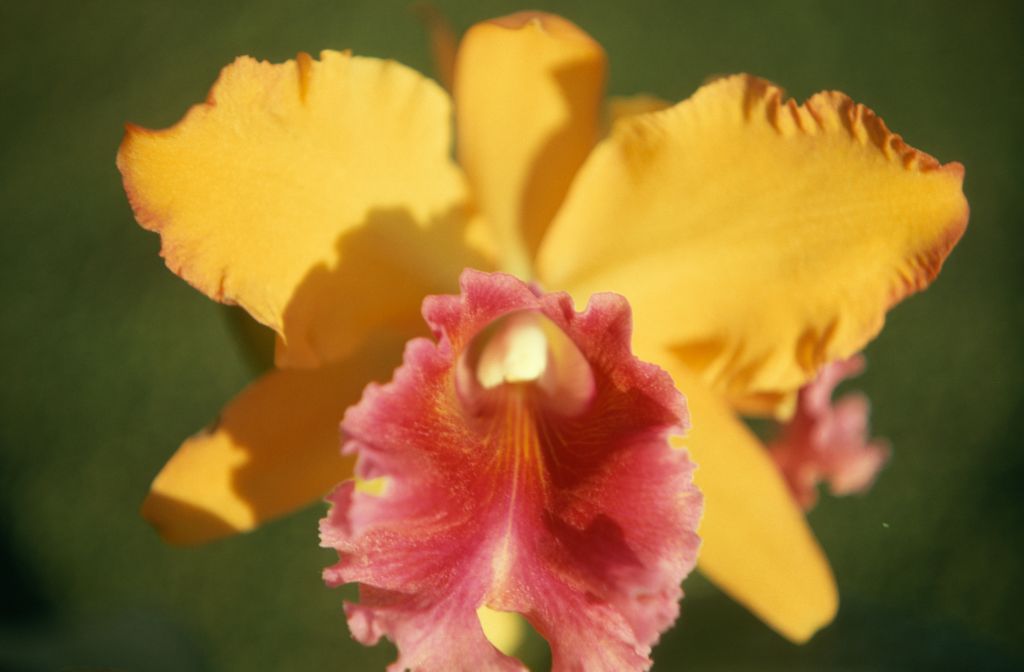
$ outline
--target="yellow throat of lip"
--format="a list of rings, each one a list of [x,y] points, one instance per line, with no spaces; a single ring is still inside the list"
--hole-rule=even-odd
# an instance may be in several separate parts
[[[594,373],[589,363],[566,333],[550,319],[537,311],[523,311],[507,315],[496,321],[477,336],[477,343],[469,348],[472,353],[468,359],[472,379],[482,390],[492,390],[507,384],[534,385],[542,394],[544,408],[559,414],[572,416],[584,410],[593,396],[595,385]]]
[[[549,364],[549,346],[548,339],[537,317],[528,313],[520,313],[509,317],[507,322],[489,341],[484,348],[477,363],[476,376],[479,383],[486,389],[492,389],[504,383],[522,383],[536,381],[545,373]]]

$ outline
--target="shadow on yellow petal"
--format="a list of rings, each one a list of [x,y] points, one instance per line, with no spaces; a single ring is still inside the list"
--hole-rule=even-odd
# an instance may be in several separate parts
[[[646,114],[663,110],[673,106],[670,102],[649,94],[637,94],[630,96],[612,96],[606,102],[605,114],[606,118],[606,136],[616,122],[638,115]]]
[[[281,367],[304,367],[320,365],[346,357],[368,337],[385,337],[403,342],[415,336],[428,333],[419,311],[425,295],[458,292],[458,274],[467,267],[490,271],[494,264],[476,245],[467,214],[460,207],[422,225],[405,209],[372,209],[363,223],[342,235],[335,246],[335,257],[341,261],[333,265],[322,263],[312,268],[295,291],[282,313],[283,339],[279,339],[276,360]]]
[[[395,62],[324,51],[319,61],[306,54],[278,65],[243,57],[223,69],[206,103],[194,106],[177,125],[157,132],[129,126],[117,159],[134,212],[141,226],[159,233],[166,265],[198,289],[218,301],[240,304],[256,319],[288,338],[283,314],[309,271],[320,264],[332,269],[352,262],[366,275],[394,272],[393,265],[370,265],[358,259],[337,258],[336,240],[361,226],[378,220],[374,209],[401,209],[419,229],[458,216],[468,202],[465,179],[451,156],[451,103],[447,94],[431,80]],[[446,247],[423,246],[419,251],[429,259],[414,259],[415,272],[430,264],[460,264],[464,259],[436,258],[448,253]],[[394,325],[373,322],[369,313],[366,320],[349,322],[345,337],[352,345],[376,328]],[[294,356],[288,363],[313,366],[331,357]],[[293,310],[290,329],[304,330]],[[414,250],[404,248],[405,262]]]
[[[782,404],[825,363],[853,355],[880,331],[887,310],[907,295],[928,286],[964,230],[969,212],[962,191],[963,168],[955,163],[945,165],[906,144],[872,112],[839,93],[818,93],[801,106],[784,99],[779,89],[757,78],[741,75],[717,80],[701,88],[692,98],[664,111],[625,117],[596,149],[579,173],[538,254],[538,277],[548,285],[569,289],[579,300],[597,291],[617,291],[627,296],[635,312],[636,338],[651,347],[677,347],[689,366],[739,407],[762,410],[775,399]]]
[[[386,380],[400,360],[399,342],[372,342],[346,360],[320,369],[272,371],[250,385],[230,402],[215,425],[186,440],[157,476],[142,509],[143,516],[172,544],[196,544],[252,528],[262,522],[290,512],[323,497],[335,484],[351,475],[352,457],[341,457],[339,424],[346,408],[359,399],[366,384],[372,380]]]
[[[677,442],[686,448],[697,465],[694,479],[704,496],[705,510],[699,533],[703,539],[697,567],[715,584],[781,634],[794,642],[803,642],[833,619],[838,606],[838,596],[829,564],[768,452],[719,396],[701,382],[699,376],[688,372],[678,358],[669,353],[650,359],[668,370],[686,397],[692,424],[689,433]]]
[[[216,425],[186,441],[156,478],[142,512],[167,540],[176,543],[200,543],[233,532],[246,530],[319,499],[339,482],[351,475],[351,458],[341,458],[339,423],[347,407],[357,402],[369,381],[387,381],[401,360],[402,345],[410,338],[427,333],[419,310],[426,293],[456,292],[462,264],[486,268],[490,263],[465,243],[474,236],[460,210],[423,227],[403,209],[372,210],[365,222],[341,235],[334,246],[337,257],[348,261],[331,268],[322,263],[312,268],[298,285],[283,315],[284,332],[293,337],[283,354],[286,362],[292,353],[321,365],[311,368],[276,369],[257,380],[226,407]]]
[[[231,522],[207,508],[189,503],[193,497],[187,492],[182,492],[180,497],[154,490],[149,493],[142,506],[141,514],[166,542],[177,545],[193,545],[235,534],[249,528],[241,527],[239,521]],[[168,486],[166,492],[176,492],[174,486]]]
[[[454,88],[459,159],[473,188],[474,196],[493,231],[500,249],[503,268],[525,277],[529,273],[530,261],[547,226],[562,201],[572,179],[599,136],[607,64],[603,49],[588,35],[566,19],[540,12],[524,12],[474,25],[464,37],[457,53]]]

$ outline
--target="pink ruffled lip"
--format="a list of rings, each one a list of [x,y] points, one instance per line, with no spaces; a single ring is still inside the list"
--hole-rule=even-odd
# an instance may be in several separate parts
[[[669,447],[668,436],[684,431],[688,421],[685,404],[666,373],[633,357],[630,350],[631,316],[625,298],[609,294],[594,295],[584,313],[576,313],[567,294],[545,294],[512,276],[465,271],[461,279],[462,295],[427,298],[423,313],[438,342],[418,338],[407,345],[404,363],[389,384],[368,386],[362,401],[345,414],[346,450],[358,453],[357,478],[387,480],[384,494],[373,496],[345,482],[330,498],[333,508],[321,524],[322,545],[338,549],[340,562],[324,571],[327,584],[360,583],[360,603],[345,605],[350,628],[357,640],[370,645],[384,635],[396,643],[400,655],[391,670],[522,670],[520,663],[496,650],[484,636],[475,612],[482,606],[522,614],[551,645],[554,669],[625,670],[649,668],[651,647],[677,617],[681,581],[693,568],[699,544],[696,529],[703,506],[686,453]]]

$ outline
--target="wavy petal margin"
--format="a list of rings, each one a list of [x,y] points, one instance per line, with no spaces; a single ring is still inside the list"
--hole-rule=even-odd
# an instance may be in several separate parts
[[[417,335],[417,310],[424,294],[455,290],[458,270],[468,265],[486,268],[490,264],[471,248],[465,179],[451,156],[451,99],[437,84],[399,63],[325,50],[318,61],[305,53],[278,65],[242,56],[223,70],[204,104],[194,106],[177,125],[157,132],[129,125],[116,159],[135,215],[142,227],[160,233],[166,266],[212,299],[244,307],[256,320],[276,330],[286,347],[279,348],[278,365],[312,367],[342,359],[382,329],[408,338]],[[350,297],[373,287],[375,301],[350,301]]]
[[[853,356],[880,331],[888,308],[931,283],[967,225],[968,207],[962,191],[963,167],[957,163],[944,164],[909,146],[870,110],[838,92],[817,93],[802,105],[784,98],[780,89],[758,78],[739,75],[713,81],[673,108],[621,119],[580,171],[538,254],[538,279],[582,297],[597,291],[616,291],[628,297],[636,318],[638,344],[671,349],[709,384],[743,410],[763,412],[773,398],[782,405],[826,363]]]
[[[438,340],[417,339],[408,344],[404,362],[389,385],[368,387],[362,401],[347,412],[342,426],[350,438],[345,450],[359,454],[355,473],[360,480],[384,479],[382,496],[361,492],[349,481],[331,495],[332,509],[321,525],[322,545],[339,550],[339,563],[324,571],[327,584],[360,583],[360,603],[345,605],[351,631],[358,640],[371,645],[384,635],[396,643],[401,654],[390,670],[521,670],[521,663],[500,653],[485,639],[475,612],[482,606],[522,614],[551,645],[554,671],[648,669],[650,647],[677,616],[681,581],[694,566],[699,541],[695,533],[702,507],[686,452],[671,449],[668,439],[687,425],[686,404],[664,371],[636,359],[630,351],[631,318],[625,299],[611,294],[593,296],[586,311],[577,314],[567,294],[542,294],[511,276],[465,271],[461,278],[462,295],[429,297],[423,311]],[[539,402],[530,384],[508,384],[496,389],[489,405],[468,403],[457,382],[458,363],[474,338],[502,316],[529,310],[556,325],[583,354],[594,375],[594,395],[586,407],[564,416]]]

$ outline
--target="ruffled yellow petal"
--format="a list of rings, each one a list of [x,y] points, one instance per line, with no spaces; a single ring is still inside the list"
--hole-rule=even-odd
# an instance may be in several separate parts
[[[676,357],[664,355],[653,360],[671,372],[679,389],[686,395],[692,426],[687,436],[678,442],[685,446],[698,466],[694,479],[704,495],[705,509],[699,533],[703,541],[697,565],[708,578],[778,632],[796,643],[805,641],[835,617],[839,599],[829,564],[780,474],[761,443],[734,414],[727,404],[701,382],[700,377],[686,371]]]
[[[968,210],[961,188],[963,171],[959,164],[940,165],[931,157],[909,147],[869,110],[838,93],[818,94],[799,107],[771,85],[749,76],[733,76],[706,85],[689,100],[665,111],[624,118],[583,167],[539,254],[538,275],[546,285],[566,288],[581,299],[596,291],[611,290],[626,294],[635,311],[636,338],[650,345],[671,348],[717,390],[751,409],[790,399],[787,394],[811,378],[822,364],[857,353],[881,329],[887,309],[909,294],[926,287],[965,228]]]
[[[137,220],[146,228],[160,233],[166,265],[213,299],[242,305],[254,318],[276,330],[288,345],[281,363],[308,367],[345,356],[376,328],[406,332],[418,321],[419,303],[425,293],[457,289],[457,272],[465,265],[489,265],[466,248],[463,209],[467,191],[460,171],[450,157],[451,106],[447,94],[433,82],[397,63],[324,51],[319,62],[304,54],[280,65],[243,57],[223,70],[206,103],[193,107],[179,124],[159,132],[130,126],[117,158]]]
[[[345,362],[313,370],[279,370],[269,373],[247,388],[226,407],[216,425],[185,441],[156,477],[142,509],[143,516],[172,544],[196,544],[252,528],[266,520],[288,513],[326,495],[334,485],[351,475],[352,458],[341,456],[340,422],[346,408],[357,401],[368,381],[385,379],[400,359],[400,347],[376,346]]]
[[[530,262],[543,233],[565,195],[570,181],[599,137],[601,108],[607,67],[604,51],[593,39],[569,21],[556,16],[535,12],[525,12],[475,25],[465,35],[456,56],[455,85],[458,157],[468,176],[480,209],[493,228],[502,255],[503,268],[526,277],[530,274]]]

